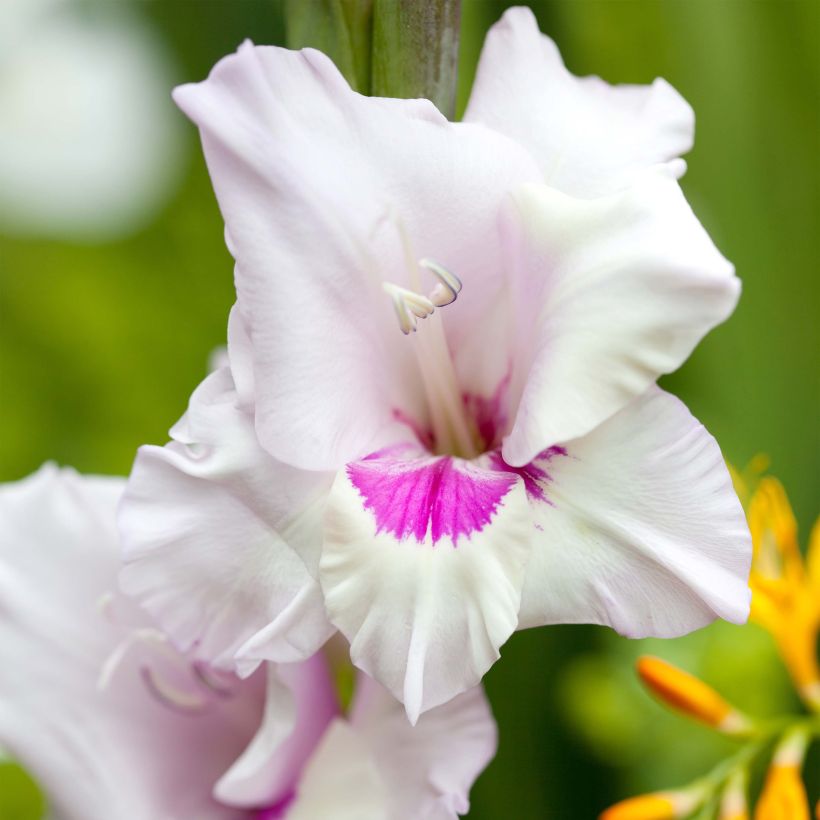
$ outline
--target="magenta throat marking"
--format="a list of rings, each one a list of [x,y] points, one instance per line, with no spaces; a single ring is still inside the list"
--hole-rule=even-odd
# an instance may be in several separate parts
[[[397,456],[397,449],[389,449],[371,455],[347,466],[347,475],[363,499],[365,508],[374,514],[377,533],[388,532],[399,540],[411,537],[421,544],[429,533],[434,545],[444,537],[449,537],[456,547],[460,538],[468,538],[489,524],[506,494],[517,482],[517,477],[506,471],[480,468],[471,463],[450,457],[403,459]]]
[[[462,394],[462,401],[468,416],[475,426],[476,431],[481,441],[481,447],[482,451],[488,451],[500,445],[508,420],[505,408],[507,400],[507,393],[511,378],[511,372],[509,368],[506,376],[501,380],[492,396],[488,398],[484,396],[467,392]]]
[[[549,462],[556,457],[568,455],[565,448],[558,446],[553,446],[538,454],[533,461],[521,467],[513,467],[505,462],[499,450],[494,451],[489,455],[494,469],[519,476],[523,481],[528,498],[532,501],[541,501],[553,506],[553,502],[547,497],[546,487],[553,479],[547,469]]]

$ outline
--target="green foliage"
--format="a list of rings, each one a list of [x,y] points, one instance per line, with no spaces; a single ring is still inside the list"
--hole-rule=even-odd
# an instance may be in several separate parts
[[[21,767],[9,761],[0,760],[0,819],[5,820],[40,820],[45,816],[46,806],[44,797],[37,785]]]

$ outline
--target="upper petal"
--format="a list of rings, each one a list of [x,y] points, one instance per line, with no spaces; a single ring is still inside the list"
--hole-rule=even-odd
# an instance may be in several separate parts
[[[229,820],[243,815],[216,803],[211,797],[212,785],[249,740],[262,710],[255,679],[241,684],[232,698],[215,698],[209,711],[180,715],[151,695],[142,680],[140,667],[126,659],[103,692],[97,687],[102,666],[131,631],[128,623],[106,615],[99,602],[115,589],[118,561],[115,509],[124,482],[120,479],[79,476],[72,471],[46,466],[30,479],[0,487],[0,656],[0,746],[25,766],[44,788],[53,814],[65,820],[154,820],[161,817],[170,820]],[[118,598],[114,614],[146,627],[145,615]],[[186,663],[167,647],[171,663]]]
[[[553,623],[606,623],[628,637],[675,637],[705,625],[718,616],[739,624],[748,618],[750,595],[747,582],[751,558],[751,542],[745,518],[717,444],[679,400],[654,387],[587,436],[565,444],[565,454],[544,466],[549,480],[538,485],[544,497],[532,500],[533,518],[538,529],[523,594],[520,618],[522,627]]]
[[[394,408],[424,419],[423,392],[412,348],[399,332],[384,282],[427,293],[435,280],[417,262],[426,256],[455,272],[465,284],[457,302],[446,309],[451,345],[485,313],[500,285],[501,245],[496,216],[510,186],[539,175],[529,155],[512,141],[483,127],[448,123],[428,101],[367,98],[352,92],[328,58],[314,50],[295,52],[246,44],[217,65],[204,83],[177,88],[174,99],[201,129],[204,150],[236,262],[237,301],[251,341],[257,429],[262,445],[283,462],[314,469],[333,469],[395,440]]]
[[[379,454],[350,466],[338,475],[328,503],[320,575],[329,617],[350,641],[352,662],[382,683],[403,703],[412,722],[424,711],[445,702],[476,684],[499,656],[499,648],[515,628],[530,538],[527,503],[523,485],[515,476],[494,472],[486,467],[450,458],[409,458],[406,452]]]
[[[564,66],[555,43],[540,32],[532,11],[527,8],[512,8],[488,32],[464,121],[482,123],[521,142],[536,157],[546,182],[564,192],[583,197],[607,194],[628,186],[635,174],[654,164],[671,161],[692,148],[695,114],[683,98],[666,82],[659,78],[650,86],[624,85],[612,86],[597,77],[575,78]],[[679,176],[685,168],[683,160],[674,165]]]
[[[514,398],[521,397],[512,431],[504,442],[504,457],[509,464],[523,465],[548,446],[586,434],[648,388],[662,374],[675,370],[710,329],[727,318],[737,302],[740,286],[730,263],[720,254],[688,206],[675,180],[662,170],[648,171],[628,191],[594,200],[573,199],[546,186],[525,186],[519,193],[509,222],[511,254],[517,266],[515,281],[520,353],[511,389]]]
[[[212,373],[194,393],[188,412],[172,431],[176,440],[163,447],[141,447],[120,507],[119,520],[125,565],[120,576],[123,589],[145,605],[184,651],[193,647],[198,655],[222,666],[231,666],[237,653],[245,658],[240,671],[246,675],[263,659],[290,663],[311,656],[332,632],[324,611],[320,589],[309,568],[317,572],[323,502],[333,477],[320,473],[306,473],[275,461],[257,442],[251,417],[241,409],[228,368]]]
[[[497,729],[482,687],[477,686],[422,715],[415,726],[410,725],[401,706],[384,688],[364,674],[360,674],[350,718],[352,726],[366,741],[376,760],[390,796],[390,820],[439,820],[467,813],[469,809],[469,792],[475,780],[494,756],[497,744]]]

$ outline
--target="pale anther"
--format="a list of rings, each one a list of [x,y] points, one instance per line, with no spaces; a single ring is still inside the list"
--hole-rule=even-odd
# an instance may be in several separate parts
[[[383,288],[391,297],[401,330],[406,335],[417,329],[417,318],[426,318],[434,312],[435,307],[431,300],[421,295],[391,283],[384,283]]]
[[[418,261],[419,266],[431,272],[438,280],[428,297],[388,282],[383,283],[383,288],[391,297],[401,330],[406,335],[417,330],[418,319],[427,317],[434,313],[436,307],[444,307],[454,302],[462,288],[462,284],[459,278],[433,260],[425,258]]]

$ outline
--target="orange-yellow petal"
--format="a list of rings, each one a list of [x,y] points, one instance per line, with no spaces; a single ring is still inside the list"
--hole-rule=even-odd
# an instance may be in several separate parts
[[[755,820],[810,820],[809,805],[806,791],[797,768],[792,766],[781,766],[773,765],[769,770],[764,788],[757,805],[755,813]]]
[[[702,797],[701,792],[689,791],[670,791],[651,793],[629,798],[614,805],[607,809],[600,815],[599,820],[676,820],[689,814],[697,807]]]
[[[818,518],[813,527],[810,536],[807,557],[807,567],[814,598],[818,611],[818,616],[820,619],[820,518]]]
[[[810,820],[810,809],[805,787],[801,778],[801,769],[808,742],[808,734],[802,730],[794,730],[778,745],[767,774],[763,789],[755,811],[755,820]]]
[[[721,731],[731,734],[743,733],[750,728],[749,720],[730,704],[712,688],[698,678],[659,658],[645,655],[637,662],[637,671],[643,682],[658,698],[671,707],[689,716]]]
[[[803,577],[803,566],[797,539],[797,524],[784,489],[777,479],[769,476],[762,478],[749,504],[748,517],[753,543],[753,557],[752,572],[766,578],[782,578],[791,583],[799,583]]]

